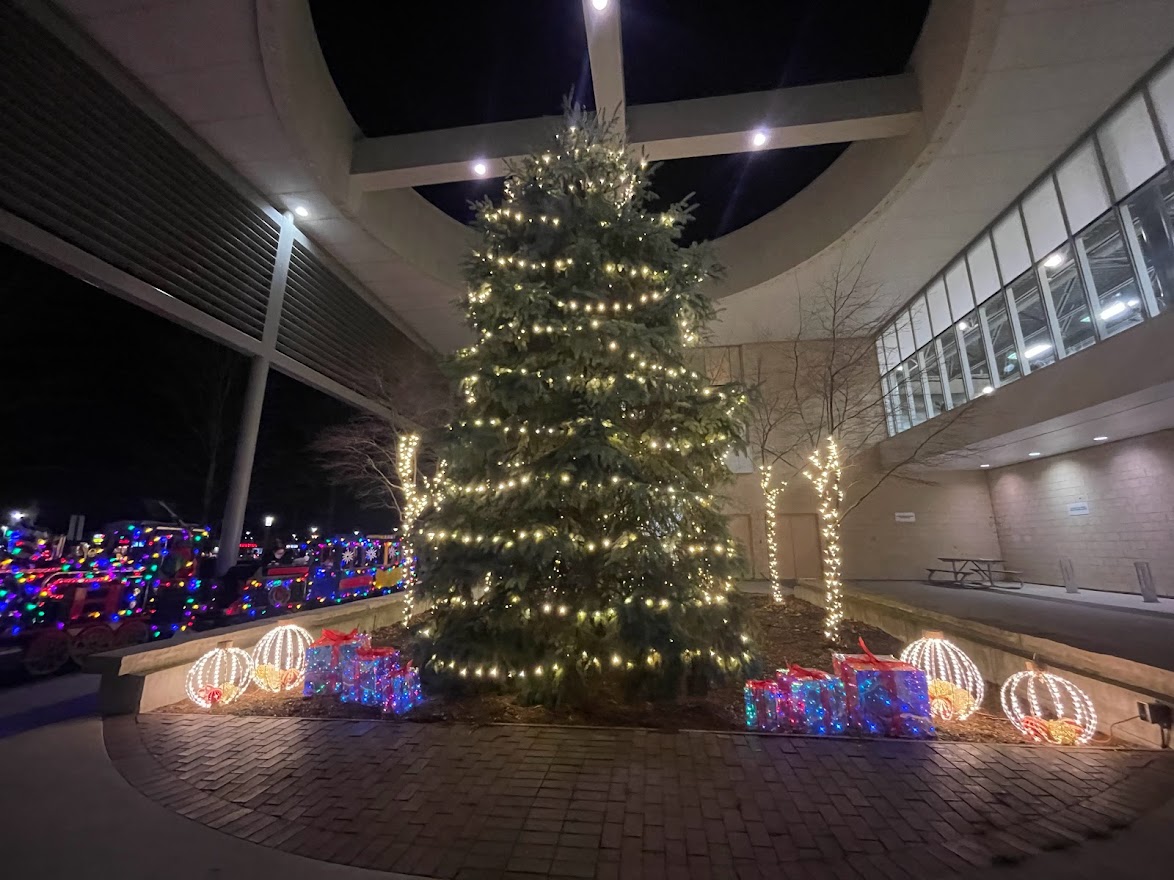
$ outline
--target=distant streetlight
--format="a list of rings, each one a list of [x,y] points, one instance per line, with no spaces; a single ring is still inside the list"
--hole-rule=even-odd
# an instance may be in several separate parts
[[[273,526],[275,522],[275,516],[271,515],[264,516],[264,524],[267,528]]]

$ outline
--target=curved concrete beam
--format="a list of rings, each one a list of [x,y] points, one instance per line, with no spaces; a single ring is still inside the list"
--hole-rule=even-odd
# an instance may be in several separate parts
[[[878,216],[918,177],[961,117],[968,96],[982,76],[1003,8],[1002,0],[934,0],[910,64],[921,95],[921,123],[906,135],[854,144],[828,170],[788,202],[758,220],[715,241],[719,257],[727,268],[727,276],[710,291],[716,297],[730,296],[775,278],[856,234]],[[299,150],[324,191],[344,215],[353,219],[401,259],[456,290],[461,289],[460,264],[473,239],[469,229],[441,212],[410,188],[364,193],[349,182],[354,144],[359,132],[336,89],[321,52],[307,0],[256,0],[262,55],[273,101],[288,135]]]

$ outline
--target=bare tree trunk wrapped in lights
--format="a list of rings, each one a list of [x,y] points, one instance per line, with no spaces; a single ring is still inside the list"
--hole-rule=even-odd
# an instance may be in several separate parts
[[[838,445],[834,437],[827,437],[823,452],[817,451],[810,456],[811,468],[804,474],[814,483],[819,499],[819,511],[823,549],[823,580],[825,588],[825,637],[832,641],[838,641],[843,618],[841,570],[842,560],[840,537],[840,523],[844,494],[841,487],[841,469]]]
[[[534,699],[582,701],[596,683],[612,680],[630,697],[672,697],[687,683],[699,690],[715,677],[745,677],[751,654],[735,608],[726,600],[739,566],[738,550],[712,490],[728,476],[724,455],[743,440],[746,398],[743,389],[714,387],[686,365],[686,355],[715,311],[699,286],[715,269],[704,248],[682,248],[677,240],[690,211],[683,203],[652,213],[646,167],[589,114],[574,114],[547,151],[521,159],[506,182],[504,202],[479,204],[475,227],[482,239],[468,264],[468,320],[478,339],[455,358],[464,404],[442,443],[447,469],[437,503],[419,520],[420,594],[434,600],[434,624],[429,624],[421,659],[434,684],[469,682],[510,686]]]
[[[760,465],[760,483],[765,499],[767,544],[769,573],[772,600],[779,603],[784,599],[779,565],[777,531],[777,515],[778,499],[787,483],[776,486],[772,484],[772,464]]]

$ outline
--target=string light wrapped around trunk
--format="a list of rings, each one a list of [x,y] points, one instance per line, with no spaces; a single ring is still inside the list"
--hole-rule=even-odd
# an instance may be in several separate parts
[[[312,635],[305,629],[294,624],[283,624],[266,633],[254,648],[252,659],[254,664],[253,679],[259,688],[271,692],[279,692],[299,688],[304,680],[306,664],[306,649],[313,641]]]
[[[927,677],[931,712],[936,719],[964,721],[980,708],[985,694],[985,681],[980,671],[968,655],[938,632],[927,632],[924,637],[911,643],[900,655],[901,660],[924,671]]]
[[[779,495],[786,484],[779,487],[770,487],[772,466],[764,463],[761,470],[761,486],[765,497],[766,513],[766,525],[769,569],[771,592],[773,601],[778,603],[784,600],[779,569],[777,534],[777,504]]]
[[[823,549],[825,597],[825,637],[833,642],[838,640],[844,615],[842,601],[842,584],[841,580],[842,554],[840,542],[840,511],[844,496],[841,486],[841,466],[838,446],[833,436],[826,439],[826,450],[822,453],[817,449],[810,457],[812,468],[804,471],[804,475],[813,482],[820,501],[819,511]]]
[[[226,642],[201,656],[190,668],[185,679],[185,688],[188,698],[199,707],[208,709],[215,705],[227,705],[244,693],[252,679],[253,665],[248,653],[238,648],[230,647]]]
[[[1061,745],[1077,745],[1089,743],[1096,732],[1097,718],[1092,701],[1080,688],[1067,679],[1038,668],[1036,664],[1029,663],[1027,670],[1013,674],[1004,683],[1001,690],[1001,699],[1004,712],[1013,725],[1023,734],[1037,742]]]

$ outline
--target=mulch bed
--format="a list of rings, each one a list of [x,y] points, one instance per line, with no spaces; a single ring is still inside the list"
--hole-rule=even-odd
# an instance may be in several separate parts
[[[741,681],[716,686],[704,698],[685,698],[673,703],[626,703],[610,688],[601,687],[589,708],[577,709],[524,705],[507,693],[430,697],[425,704],[408,713],[402,720],[420,723],[459,722],[476,724],[509,723],[634,727],[668,730],[694,729],[745,730]],[[823,609],[792,597],[776,605],[766,596],[742,594],[734,600],[745,604],[754,640],[767,671],[793,663],[831,671],[831,648],[822,636]],[[297,693],[271,694],[254,687],[231,705],[204,711],[185,700],[158,711],[177,713],[376,719],[385,718],[378,709],[339,702],[335,696],[302,697]],[[966,742],[1022,743],[1026,741],[999,712],[997,686],[990,684],[983,709],[965,722],[938,723],[939,740]],[[875,654],[898,654],[904,645],[884,631],[850,619],[845,622],[842,650],[853,652],[860,636]],[[397,625],[372,632],[372,644],[406,648],[410,641],[405,627]]]

